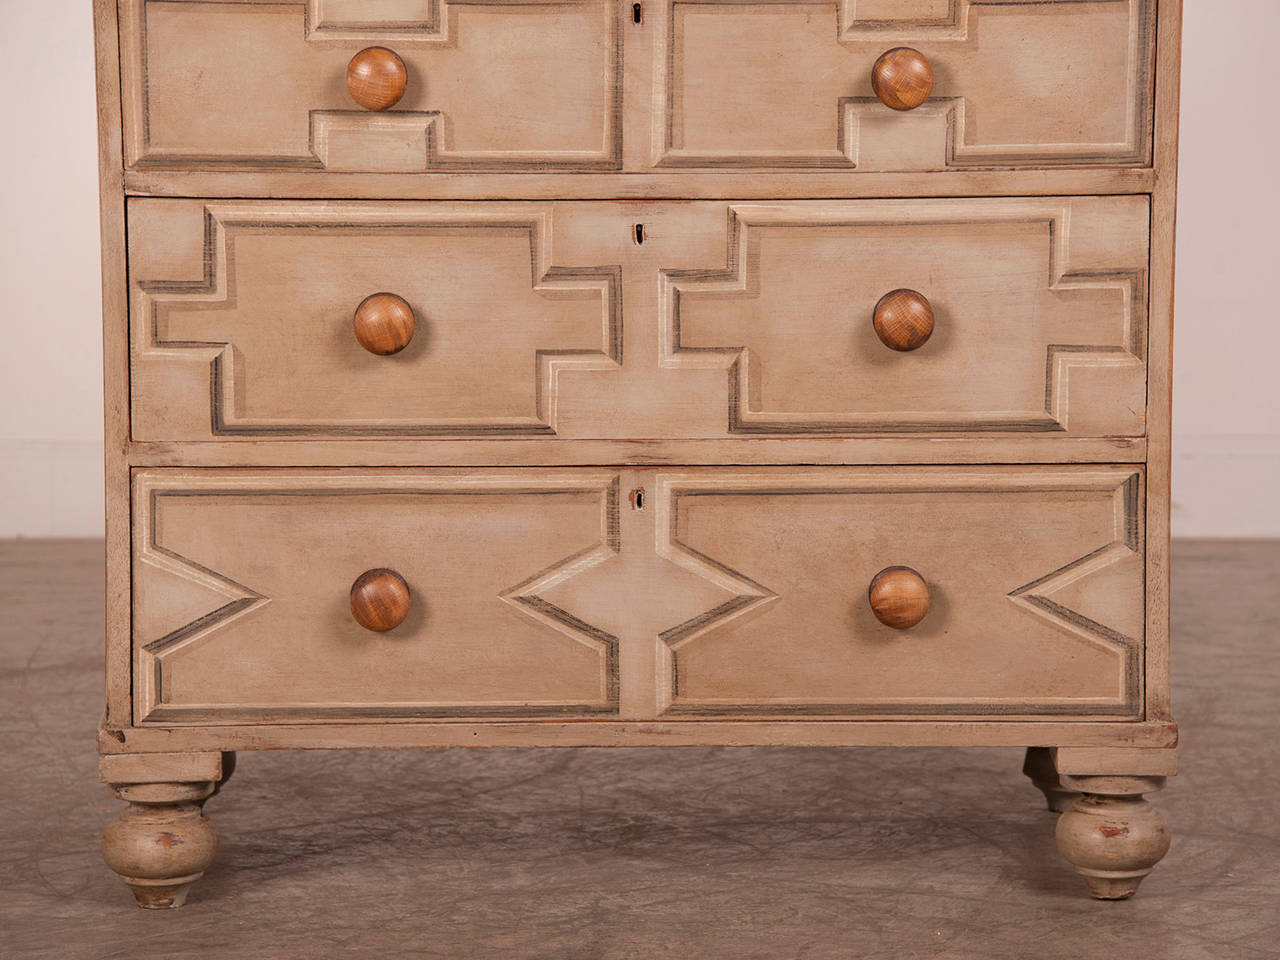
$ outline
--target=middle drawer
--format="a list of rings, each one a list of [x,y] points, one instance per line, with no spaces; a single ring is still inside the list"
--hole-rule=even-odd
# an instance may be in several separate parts
[[[141,441],[391,437],[689,438],[963,434],[1139,437],[1145,434],[1148,200],[1110,197],[761,202],[365,202],[132,200],[129,205],[132,437]]]

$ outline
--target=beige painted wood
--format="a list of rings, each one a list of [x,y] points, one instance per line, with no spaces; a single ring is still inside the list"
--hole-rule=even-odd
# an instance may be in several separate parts
[[[399,174],[315,173],[266,170],[239,173],[223,171],[126,170],[124,180],[129,195],[165,197],[241,197],[246,196],[307,198],[322,195],[351,199],[643,199],[662,198],[721,199],[728,197],[770,200],[822,197],[861,198],[905,198],[937,195],[940,189],[938,172],[862,172],[855,175],[817,171],[794,172],[760,171],[745,176],[661,170],[651,173],[595,173]],[[1020,168],[1003,171],[960,169],[946,172],[943,184],[948,196],[1096,195],[1103,194],[1132,195],[1150,193],[1156,178],[1151,167]]]
[[[1063,805],[1058,845],[1098,898],[1127,898],[1168,847],[1167,827],[1143,797],[1176,770],[1177,727],[1170,722],[1168,599],[1169,427],[1180,0],[645,0],[636,24],[629,0],[118,0],[95,0],[102,200],[107,498],[106,708],[99,734],[103,776],[129,807],[103,837],[106,859],[145,907],[179,906],[212,858],[218,837],[200,807],[230,770],[231,749],[738,744],[1028,746],[1028,772]],[[403,296],[416,313],[412,343],[390,358],[363,353],[351,333],[351,311],[375,291]],[[406,95],[389,111],[364,111],[345,91],[346,62],[372,45],[391,46],[408,67]],[[869,66],[887,48],[917,48],[936,78],[930,98],[914,110],[890,111],[872,93]],[[346,598],[353,579],[375,568],[393,568],[411,587],[408,618],[385,634],[358,627]],[[936,314],[930,341],[899,355],[873,339],[869,313],[882,294],[913,288]],[[893,564],[920,571],[930,604],[917,626],[893,631],[869,614],[866,583]]]
[[[1064,775],[1112,776],[1171,776],[1177,773],[1177,754],[1173,747],[1153,749],[1113,746],[1096,747],[1062,746],[1051,750],[1053,764],[1058,773]]]
[[[492,0],[381,5],[381,9],[342,0],[296,0],[292,2],[121,0],[126,160],[129,168],[279,169],[295,171],[458,172],[616,169],[620,165],[621,51],[619,5],[611,0],[537,0],[515,4]],[[369,111],[356,104],[346,88],[346,68],[353,55],[367,46],[388,46],[403,60],[408,72],[407,92],[392,110]]]
[[[1084,879],[1092,896],[1104,900],[1126,899],[1134,895],[1140,884],[1170,848],[1169,828],[1159,812],[1142,795],[1164,788],[1164,776],[1086,776],[1062,775],[1061,780],[1063,787],[1081,791],[1081,795],[1060,818],[1056,830],[1057,844],[1060,852]]]
[[[151,909],[177,908],[184,904],[191,888],[213,861],[218,845],[218,831],[202,812],[203,802],[217,790],[217,784],[209,780],[176,782],[110,783],[109,788],[115,798],[129,802],[129,806],[105,830],[102,840],[103,857],[106,863],[130,889],[140,907]]]
[[[975,716],[1135,718],[1140,710],[1142,605],[1141,472],[1136,467],[860,468],[854,467],[599,471],[140,471],[135,477],[134,629],[136,715],[146,723],[286,722],[296,720],[616,714],[637,719],[671,716]],[[899,563],[921,571],[934,600],[920,626],[897,632],[878,623],[867,605],[866,588],[877,571]],[[392,568],[410,584],[411,617],[386,635],[360,629],[346,605],[350,583],[367,569]],[[983,565],[971,562],[975,544],[985,552]]]
[[[117,14],[115,0],[94,0],[96,90],[98,106],[100,232],[102,252],[105,486],[105,706],[102,724],[107,728],[131,725],[130,583],[131,549],[129,470],[130,439],[127,253],[125,238],[125,202],[121,174],[123,159]]]
[[[130,202],[133,369],[133,435],[142,440],[256,437],[433,436],[540,436],[557,431],[560,382],[573,370],[613,370],[623,359],[620,248],[632,244],[630,222],[606,207],[535,204],[346,204],[243,202],[211,204],[143,200]],[[417,318],[412,343],[394,356],[373,355],[356,340],[351,318],[364,299],[383,291],[407,300]]]
[[[723,264],[708,263],[705,254],[664,256],[658,309],[662,367],[679,371],[714,371],[728,377],[727,415],[730,434],[1054,433],[1096,436],[1143,435],[1147,205],[1142,198],[1045,198],[731,204]],[[918,291],[932,303],[936,324],[929,342],[908,354],[890,350],[880,342],[869,319],[884,294],[902,287]],[[679,207],[677,223],[654,213],[653,245],[671,245],[703,235],[680,225],[704,206]]]
[[[661,632],[663,704],[672,715],[966,715],[1139,717],[1141,710],[1143,587],[1141,472],[1133,468],[845,468],[658,471],[653,484],[660,557],[689,573],[718,584],[718,603]],[[918,626],[894,630],[874,617],[866,592],[879,570],[904,565],[920,573],[931,597],[928,612]]]
[[[135,715],[139,722],[207,723],[360,717],[517,717],[610,715],[618,711],[618,636],[564,608],[553,597],[559,583],[586,575],[618,554],[619,477],[605,470],[475,473],[453,471],[384,473],[318,471],[246,472],[143,471],[135,475],[133,607]],[[355,621],[348,600],[353,581],[372,569],[392,569],[409,585],[409,617],[393,630],[375,634]]]
[[[1146,164],[1150,159],[1154,4],[1151,0],[1097,0],[1090,2],[903,0],[896,2],[785,0],[656,0],[648,5],[654,46],[653,166],[729,171],[765,169],[944,170],[955,167],[1072,164]],[[919,50],[934,70],[934,86],[927,102],[906,112],[882,105],[871,89],[872,65],[882,53],[899,45]]]
[[[1077,792],[1064,787],[1059,774],[1054,765],[1052,749],[1043,747],[1028,747],[1026,751],[1022,771],[1045,798],[1047,809],[1053,812],[1062,813],[1069,809],[1079,796]]]
[[[125,731],[127,743],[122,747],[110,730],[101,732],[99,742],[104,751],[128,750],[139,753],[182,750],[215,750],[230,746],[237,750],[483,747],[614,747],[775,745],[780,746],[966,746],[1021,747],[1038,743],[1164,747],[1176,744],[1177,730],[1172,723],[1091,721],[925,720],[693,720],[631,721],[585,720],[487,721],[442,720],[389,722],[355,721],[314,723],[181,726],[144,726]]]
[[[99,771],[101,780],[106,783],[122,784],[141,783],[217,781],[223,777],[223,758],[221,752],[196,753],[106,754],[100,757]]]
[[[1148,651],[1147,717],[1164,721],[1172,718],[1170,695],[1170,599],[1171,423],[1172,403],[1174,276],[1177,188],[1177,158],[1182,0],[1162,0],[1160,7],[1160,46],[1157,84],[1156,169],[1159,177],[1152,196],[1151,319],[1149,348],[1148,409],[1149,428],[1147,521],[1148,537],[1147,608]]]
[[[1148,210],[1145,197],[767,203],[369,203],[134,201],[129,205],[132,312],[133,437],[142,440],[416,437],[708,438],[737,435],[1035,434],[1092,437],[1138,437],[1144,435]],[[412,343],[394,356],[375,356],[351,333],[351,314],[366,297],[384,290],[409,301],[419,322]],[[927,296],[937,316],[933,337],[908,355],[887,349],[875,335],[870,315],[885,292],[906,287]]]
[[[710,465],[786,464],[1041,463],[1144,463],[1146,438],[1073,438],[1048,435],[969,436],[939,435],[935,436],[837,438],[833,437],[795,438],[736,437],[713,439],[577,440],[548,437],[536,439],[505,439],[498,443],[465,439],[399,440],[327,440],[302,443],[286,440],[245,440],[232,444],[219,441],[133,443],[129,447],[129,463],[134,466],[325,466],[340,463],[356,466],[506,466],[703,464]]]
[[[695,3],[649,0],[635,24],[632,3],[621,0],[540,0],[530,4],[429,2],[354,6],[341,0],[293,0],[289,2],[121,0],[127,160],[135,189],[165,193],[253,195],[246,183],[275,182],[270,192],[353,197],[370,188],[358,178],[397,176],[378,195],[528,196],[509,174],[542,174],[542,195],[624,196],[605,182],[618,173],[639,175],[644,195],[696,195],[700,171],[827,174],[831,190],[847,195],[859,178],[883,172],[947,171],[1034,166],[1146,166],[1151,157],[1154,0],[1024,0],[886,3],[731,0]],[[937,79],[931,100],[909,112],[891,111],[871,91],[871,64],[888,48],[905,44],[922,50]],[[371,44],[393,48],[409,69],[407,94],[391,110],[364,111],[348,95],[343,77],[350,56]],[[217,176],[236,178],[241,186],[215,187]],[[574,181],[583,173],[600,177],[595,186]],[[193,172],[200,186],[176,189]]]
[[[585,148],[589,156],[558,157],[581,166],[571,174],[546,167],[549,152],[566,147],[564,136],[548,149],[539,123],[555,130],[554,111],[521,113],[522,125],[504,132],[496,162],[466,155],[464,141],[443,137],[461,135],[459,126],[450,132],[443,113],[428,122],[444,132],[432,144],[437,160],[450,152],[472,170],[457,171],[372,173],[358,170],[393,167],[412,150],[429,157],[426,139],[406,139],[403,119],[357,115],[353,121],[324,123],[326,149],[336,162],[329,171],[260,164],[251,169],[217,165],[186,169],[187,159],[124,169],[124,141],[138,145],[139,44],[136,29],[137,0],[123,0],[127,125],[122,129],[115,2],[95,0],[100,116],[100,159],[104,261],[104,353],[106,361],[107,485],[108,516],[107,703],[99,743],[104,754],[147,754],[244,748],[484,745],[641,745],[715,743],[934,745],[986,744],[991,745],[1055,746],[1078,760],[1082,776],[1106,773],[1114,781],[1128,765],[1133,777],[1145,776],[1152,763],[1167,768],[1178,737],[1169,719],[1168,601],[1169,405],[1174,217],[1175,203],[1180,2],[1132,3],[1126,0],[1033,4],[1019,2],[972,4],[913,0],[908,4],[858,0],[857,17],[883,21],[884,43],[911,42],[927,53],[939,78],[939,93],[950,83],[963,99],[963,125],[939,126],[939,111],[926,104],[919,112],[874,116],[875,104],[856,124],[842,123],[847,115],[832,109],[822,119],[822,138],[808,116],[813,102],[776,107],[792,91],[814,82],[783,60],[763,96],[757,88],[756,102],[773,102],[772,121],[742,129],[793,142],[785,148],[813,154],[830,149],[841,132],[857,128],[857,143],[846,135],[845,148],[857,147],[860,166],[851,171],[846,165],[797,171],[792,166],[751,167],[752,143],[732,145],[738,163],[746,156],[748,167],[724,165],[725,156],[711,158],[718,166],[658,165],[671,150],[656,118],[664,111],[663,89],[710,89],[724,78],[697,74],[704,61],[695,62],[693,74],[664,73],[663,51],[689,50],[692,39],[724,45],[734,31],[745,38],[761,19],[795,20],[798,9],[812,7],[815,21],[844,16],[844,8],[814,4],[757,5],[728,31],[699,32],[696,21],[724,21],[728,11],[752,4],[680,4],[674,16],[694,26],[677,37],[664,29],[671,24],[671,8],[647,3],[644,25],[629,24],[630,5],[565,4],[555,39],[567,40],[585,16],[619,19],[626,57],[617,73],[606,69],[593,77],[593,86],[622,91],[621,110],[587,93],[586,107],[569,120],[569,150],[579,147],[574,138],[607,112],[622,136],[610,141],[604,131]],[[668,715],[663,720],[481,721],[458,717],[388,723],[378,719],[324,720],[257,725],[246,723],[134,726],[132,712],[130,559],[131,543],[130,467],[173,467],[183,476],[195,474],[193,466],[306,466],[475,465],[672,464],[674,476],[690,473],[682,464],[857,463],[1074,462],[1145,462],[1145,594],[1143,720],[1073,719],[1063,722],[1043,718],[1034,723],[1003,719],[851,720],[705,719]],[[631,201],[682,198],[720,201],[721,213],[714,227],[699,227],[681,235],[691,249],[700,246],[711,255],[685,265],[653,259],[663,231],[651,222],[645,247],[627,251],[655,269],[714,270],[728,267],[727,199],[773,202],[807,198],[907,198],[945,195],[990,197],[1124,195],[1150,197],[1150,322],[1147,332],[1148,391],[1145,435],[1110,437],[1085,434],[877,436],[850,440],[789,434],[759,438],[728,435],[724,424],[712,435],[678,433],[666,437],[650,429],[628,440],[591,439],[589,435],[474,440],[442,437],[388,439],[302,438],[247,439],[237,442],[169,440],[151,443],[131,441],[128,430],[129,364],[124,191],[131,193],[199,197],[441,198],[546,201],[572,197]],[[1025,35],[1032,47],[1069,22],[1096,24],[1119,19],[1121,9],[1129,10],[1128,50],[1134,51],[1156,39],[1156,60],[1146,77],[1154,82],[1153,96],[1131,80],[1142,73],[1140,58],[1124,57],[1124,83],[1103,84],[1095,73],[1074,82],[1093,86],[1096,96],[1059,101],[1068,113],[1079,110],[1074,129],[1067,148],[1076,149],[1095,131],[1116,122],[1114,109],[1082,113],[1088,104],[1154,101],[1154,144],[1147,159],[1126,151],[1146,149],[1143,110],[1126,111],[1125,132],[1107,143],[1095,157],[1067,161],[1034,132],[1061,121],[1066,114],[1049,111],[1006,113],[1000,121],[1011,131],[1021,122],[1024,136],[994,143],[982,121],[989,87],[962,88],[975,74],[953,71],[951,64],[971,65],[972,38],[944,37],[938,32],[990,18],[1042,26],[1055,18],[1061,22],[1049,31],[1029,30]],[[336,77],[353,51],[379,41],[352,21],[369,16],[367,4],[358,16],[340,0],[317,0],[309,4],[160,4],[171,17],[191,13],[232,18],[245,14],[296,20],[299,8],[333,28],[329,36],[291,37],[286,45],[293,53],[272,50],[234,81],[250,78],[270,62],[282,66],[286,74],[298,63],[320,63]],[[848,18],[838,21],[840,33],[823,32],[818,53],[806,52],[812,63],[826,58],[833,63],[876,45],[874,38],[850,40],[852,31],[869,29]],[[455,25],[483,20],[498,23],[521,15],[529,22],[548,16],[547,9],[521,11],[507,5],[454,4]],[[621,716],[638,716],[661,701],[660,686],[648,688],[620,681]],[[1085,50],[1070,51],[1075,64],[1106,62],[1117,66],[1120,32],[1115,30]],[[744,131],[724,125],[695,125],[685,122],[681,135],[703,137],[714,153]],[[619,529],[624,540],[658,542],[657,530],[635,511],[619,510]],[[1054,58],[1071,47],[1066,41],[1046,57],[1028,58],[1012,66],[1028,81],[1051,76]],[[737,108],[730,100],[710,105],[681,93],[682,118],[687,121],[699,110],[722,122]],[[494,115],[479,108],[496,103],[496,97],[468,99],[468,116],[459,118],[470,134],[483,134]],[[642,677],[647,663],[661,663],[655,654],[623,640],[618,662]],[[409,23],[418,4],[379,0],[376,15],[408,26],[409,35],[422,28]],[[976,169],[967,162],[977,153],[1012,146],[1010,154],[1028,147],[1039,156],[1000,170],[1010,158],[982,161]],[[409,62],[439,53],[466,60],[477,48],[468,44],[451,51],[432,41],[415,42]],[[898,16],[935,20],[928,37],[912,36],[891,21]],[[552,262],[570,266],[603,262],[623,263],[619,256],[560,258],[563,243],[557,236]],[[554,84],[570,83],[584,56],[585,47],[570,56]],[[248,121],[234,135],[241,138],[263,132],[275,137],[291,126],[256,127]],[[358,113],[355,108],[320,105],[300,104],[310,129],[311,110]],[[1062,90],[1044,86],[1022,100],[1042,104]],[[187,80],[186,89],[170,88],[172,96],[210,95]],[[233,139],[213,141],[213,151],[244,151]],[[176,229],[164,242],[185,249],[190,237]],[[798,30],[777,32],[776,43],[793,43],[808,25]],[[634,313],[632,285],[624,284],[624,316]],[[281,109],[285,97],[259,97],[263,109]],[[177,280],[201,280],[202,253],[191,263],[197,268]],[[658,300],[658,292],[638,284],[640,302]],[[193,112],[168,131],[208,120]],[[985,77],[1011,64],[978,63]],[[637,351],[624,339],[623,365],[631,363]],[[832,95],[833,108],[844,97],[870,97],[867,91]],[[335,92],[328,78],[315,88],[325,97]],[[712,399],[729,399],[721,376]],[[417,93],[446,92],[449,80],[443,86],[425,85]],[[443,6],[439,28],[448,28],[449,7]],[[768,73],[746,78],[759,89]],[[895,162],[878,165],[871,157],[891,155]],[[599,242],[582,246],[588,254],[599,254]],[[249,115],[241,106],[231,117],[238,122]],[[780,472],[793,478],[806,472],[802,468]],[[1153,12],[1159,23],[1153,32],[1148,25]],[[173,143],[160,140],[161,152],[171,150]],[[279,140],[269,149],[284,157]],[[1130,747],[1144,748],[1137,754],[1118,752]],[[1095,402],[1098,394],[1091,390],[1084,402]],[[544,87],[520,92],[535,97]],[[499,26],[489,37],[499,36],[508,26]],[[522,166],[541,150],[532,167]],[[579,377],[599,375],[601,371],[584,371]],[[847,110],[855,115],[860,108],[853,102]],[[823,163],[844,161],[824,155]],[[622,370],[602,371],[618,378]],[[1092,748],[1072,755],[1070,748]],[[1101,790],[1116,784],[1094,783]],[[271,29],[254,36],[271,37]],[[627,337],[638,328],[628,324]],[[1080,218],[1072,218],[1073,234]]]

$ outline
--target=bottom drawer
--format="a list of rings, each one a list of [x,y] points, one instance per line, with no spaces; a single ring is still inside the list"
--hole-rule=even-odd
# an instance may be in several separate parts
[[[134,474],[133,628],[135,721],[166,724],[431,718],[509,718],[890,717],[966,716],[1136,718],[1141,712],[1144,619],[1143,478],[1139,466],[1074,467],[872,467],[580,469],[141,470]]]

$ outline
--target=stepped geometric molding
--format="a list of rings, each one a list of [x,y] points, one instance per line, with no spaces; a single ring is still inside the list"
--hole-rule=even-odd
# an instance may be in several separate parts
[[[670,0],[664,5],[655,101],[664,107],[653,119],[656,167],[833,171],[1067,164],[1142,164],[1150,157],[1152,120],[1150,88],[1155,9],[1153,0],[916,0],[892,3],[857,0]],[[939,69],[931,98],[905,116],[896,116],[871,93],[868,77],[877,55],[898,44],[920,48]],[[1122,77],[1126,95],[1107,97],[1108,87]],[[1014,73],[1009,67],[1033,61],[1037,70]],[[769,122],[750,123],[752,110]],[[922,139],[933,148],[920,152]]]

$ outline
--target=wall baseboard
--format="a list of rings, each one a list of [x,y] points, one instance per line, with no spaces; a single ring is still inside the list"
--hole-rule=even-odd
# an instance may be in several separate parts
[[[101,442],[0,439],[0,518],[0,537],[54,537],[99,538],[104,536],[103,447]]]
[[[1280,436],[1261,434],[1213,435],[1176,434],[1173,438],[1172,480],[1172,534],[1176,537],[1214,538],[1280,538],[1280,505],[1276,502],[1280,489]]]

